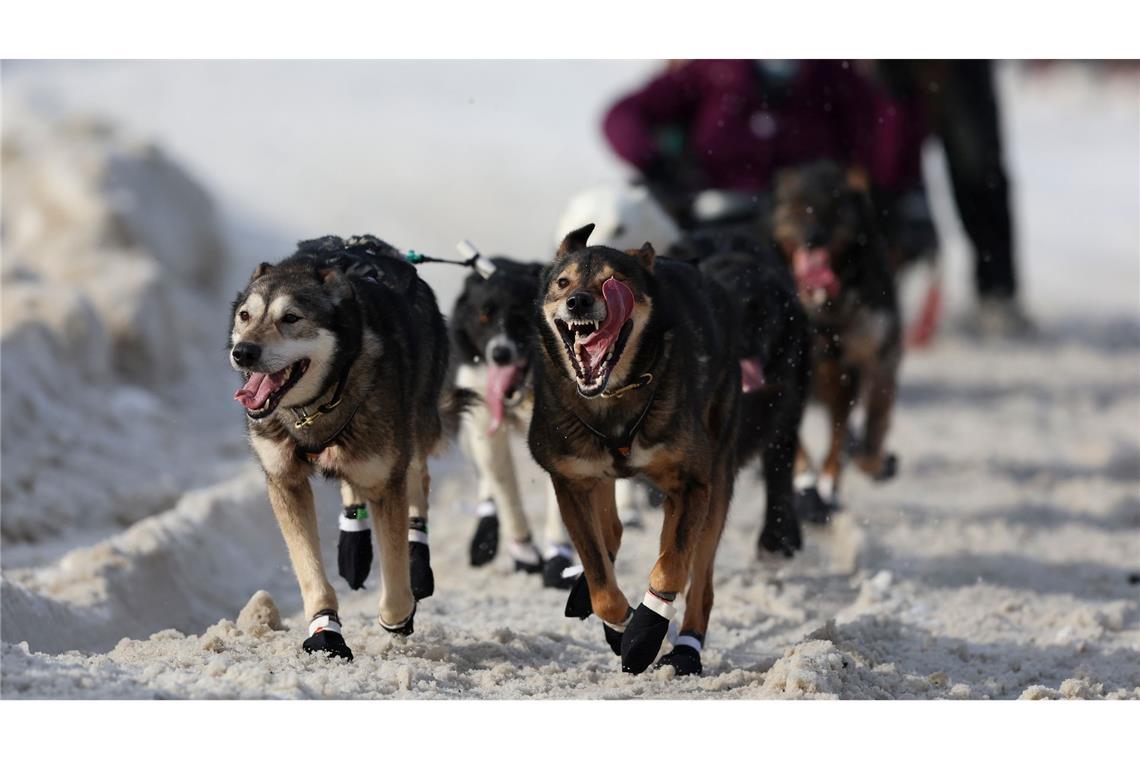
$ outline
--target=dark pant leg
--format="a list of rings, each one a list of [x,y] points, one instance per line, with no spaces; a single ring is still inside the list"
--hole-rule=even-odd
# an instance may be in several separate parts
[[[1014,263],[1008,180],[1003,166],[1000,128],[991,61],[946,61],[938,92],[931,93],[939,135],[945,150],[956,206],[964,228],[974,247],[976,260],[975,277],[978,294],[985,296],[1013,296],[1017,289]]]

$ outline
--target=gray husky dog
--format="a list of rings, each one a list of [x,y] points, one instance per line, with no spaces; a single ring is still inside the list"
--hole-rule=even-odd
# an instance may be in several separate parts
[[[466,402],[463,393],[442,393],[448,364],[448,336],[432,290],[394,248],[370,235],[346,240],[331,236],[299,243],[297,253],[275,265],[261,263],[233,304],[229,349],[231,364],[246,380],[235,396],[245,409],[250,443],[265,473],[269,498],[288,549],[311,625],[303,649],[352,659],[341,632],[336,594],[329,583],[321,557],[313,495],[308,479],[315,474],[341,478],[346,502],[367,504],[380,549],[383,586],[379,607],[379,624],[391,633],[411,634],[417,600],[431,594],[432,580],[426,542],[429,483],[427,460],[444,438],[444,425],[455,426]]]

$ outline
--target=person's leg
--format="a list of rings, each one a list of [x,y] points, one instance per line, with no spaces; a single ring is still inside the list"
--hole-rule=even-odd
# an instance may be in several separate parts
[[[937,92],[931,95],[939,136],[944,148],[956,206],[964,228],[974,248],[976,260],[975,285],[979,296],[1009,299],[1016,295],[1017,285],[1013,251],[1012,226],[1009,204],[1009,187],[1003,161],[999,116],[991,61],[947,61]]]

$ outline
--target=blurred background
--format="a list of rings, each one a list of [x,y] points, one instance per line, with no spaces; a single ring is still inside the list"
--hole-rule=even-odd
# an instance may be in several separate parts
[[[1024,630],[1069,630],[1065,643],[1109,639],[1104,651],[1136,646],[1135,545],[1140,529],[1140,68],[1093,62],[997,62],[981,75],[993,96],[980,96],[977,81],[903,64],[769,62],[749,69],[772,96],[746,118],[745,144],[774,145],[756,171],[733,173],[696,155],[697,133],[668,113],[669,87],[696,99],[682,61],[261,62],[217,61],[3,62],[2,487],[3,634],[7,685],[43,695],[57,661],[31,661],[27,652],[110,653],[124,635],[141,639],[166,628],[192,633],[237,610],[257,587],[271,590],[286,616],[300,611],[293,581],[244,439],[224,350],[229,301],[259,261],[283,258],[298,239],[373,233],[400,248],[448,257],[464,237],[484,251],[539,261],[551,257],[558,215],[583,188],[642,179],[670,198],[714,186],[752,193],[783,163],[815,150],[859,164],[887,207],[913,222],[915,258],[937,262],[944,308],[934,341],[905,360],[895,441],[905,468],[897,483],[882,488],[852,482],[853,521],[822,540],[799,591],[804,606],[840,562],[846,589],[763,639],[741,637],[725,665],[769,654],[845,606],[887,603],[863,587],[884,572],[913,576],[904,598],[929,600],[987,574],[997,591],[947,603],[944,635],[968,635],[952,627],[955,605],[1005,604],[1008,589],[1051,602],[1024,606]],[[962,128],[997,142],[966,196],[1010,219],[1006,245],[993,242],[993,223],[981,220],[982,247],[1016,268],[1016,289],[996,274],[988,294],[1012,305],[990,330],[976,328],[986,290],[975,276],[980,242],[963,225],[946,148]],[[456,524],[453,560],[445,526],[432,536],[445,573],[472,584],[462,558],[470,505],[457,507],[473,479],[466,464],[451,455],[438,466],[440,512]],[[447,313],[465,272],[440,266],[421,270]],[[823,97],[821,88],[848,88],[850,110],[804,117]],[[747,504],[734,519],[742,536],[754,533],[760,506]],[[1055,654],[1037,674],[1070,673],[1069,655]],[[906,288],[908,315],[921,311],[924,284]],[[742,593],[740,598],[779,618],[781,605]],[[749,568],[748,538],[724,562]],[[1034,680],[1013,680],[992,692],[1016,696]],[[835,145],[827,135],[861,131],[868,139]],[[335,526],[335,494],[325,492],[329,529]],[[503,594],[522,589],[502,570]]]

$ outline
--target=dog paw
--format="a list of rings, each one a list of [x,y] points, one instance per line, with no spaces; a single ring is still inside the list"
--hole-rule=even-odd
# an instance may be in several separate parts
[[[560,551],[545,559],[542,569],[543,579],[543,586],[547,588],[568,589],[572,588],[581,572],[580,566],[575,573],[572,557],[565,553]]]
[[[338,544],[338,574],[345,579],[351,589],[356,590],[363,588],[373,562],[373,551],[370,528],[368,526],[366,508],[362,505],[354,505],[346,508],[340,518]]]
[[[831,498],[824,497],[815,485],[797,490],[794,494],[794,506],[796,514],[803,520],[814,524],[823,525],[828,523],[835,512],[839,511],[838,501],[833,494]]]
[[[592,603],[589,589],[584,572],[575,578],[569,592],[564,613],[565,617],[571,618],[586,619],[593,613]]]
[[[758,540],[758,551],[781,555],[786,558],[792,558],[797,550],[802,549],[803,543],[799,520],[795,512],[777,509],[766,518],[766,522]]]
[[[622,646],[623,632],[616,630],[603,622],[603,629],[606,642],[610,647],[614,654],[620,657],[622,653]]]
[[[303,649],[306,653],[323,653],[330,657],[337,657],[353,661],[353,655],[341,634],[335,631],[325,629],[318,631],[305,640],[302,645]]]
[[[883,464],[875,478],[876,481],[883,481],[892,479],[897,475],[899,466],[897,454],[892,453],[887,453],[883,459]]]
[[[482,566],[492,561],[497,554],[499,541],[499,521],[497,515],[491,514],[480,517],[476,527],[475,533],[471,541],[469,551],[470,564],[474,567]]]
[[[662,656],[656,665],[658,669],[668,666],[673,666],[675,676],[702,675],[702,666],[700,654],[695,648],[685,645],[676,645],[672,651]]]
[[[898,470],[898,456],[889,452],[884,454],[874,455],[863,454],[855,456],[854,461],[858,468],[874,481],[881,482],[894,478]]]
[[[411,586],[414,598],[418,600],[430,597],[434,592],[434,575],[430,563],[430,550],[428,544],[412,540],[409,544]]]
[[[639,605],[621,637],[622,672],[641,674],[653,663],[667,634],[673,606],[647,592],[645,600]],[[658,609],[653,610],[647,603]]]
[[[543,561],[540,553],[529,538],[523,541],[513,541],[508,544],[508,551],[513,560],[515,572],[520,572],[526,574],[536,574],[543,571]]]
[[[381,617],[379,621],[380,626],[387,632],[393,635],[408,636],[414,633],[414,619],[417,607],[414,604],[412,611],[405,620],[397,624],[391,625],[387,623]]]

